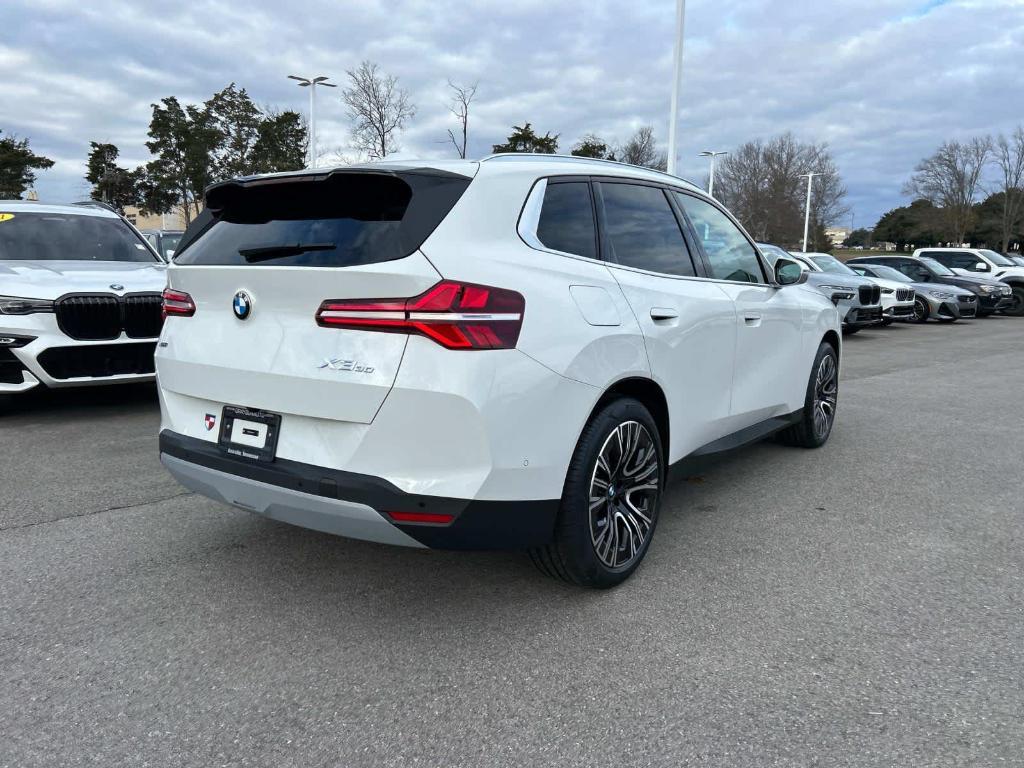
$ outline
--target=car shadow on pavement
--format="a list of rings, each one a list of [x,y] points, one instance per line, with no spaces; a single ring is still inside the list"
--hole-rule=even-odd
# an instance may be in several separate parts
[[[158,407],[157,391],[153,382],[112,386],[78,387],[58,389],[37,388],[10,398],[6,402],[0,399],[0,418],[15,418],[19,416],[51,416],[63,419],[74,418],[94,418],[97,414],[107,410],[123,413],[128,412],[143,413],[147,411],[155,411]]]

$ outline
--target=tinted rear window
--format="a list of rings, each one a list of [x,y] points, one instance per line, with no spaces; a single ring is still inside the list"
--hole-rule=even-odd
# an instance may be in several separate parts
[[[120,219],[87,215],[33,212],[5,211],[0,207],[0,261],[21,260],[59,260],[137,262],[155,263],[159,261],[129,226]]]
[[[693,264],[674,213],[663,191],[655,187],[618,183],[601,183],[601,190],[604,206],[606,235],[614,260],[623,265],[674,275],[694,275]]]
[[[471,180],[451,174],[434,176],[420,173],[336,173],[323,176],[224,185],[210,190],[206,200],[214,219],[196,239],[186,235],[188,242],[173,260],[182,265],[219,265],[341,267],[378,263],[402,258],[415,251],[452,208]]]
[[[592,258],[596,258],[596,231],[589,182],[584,182],[550,183],[546,189],[537,229],[537,237],[546,247],[563,252]]]

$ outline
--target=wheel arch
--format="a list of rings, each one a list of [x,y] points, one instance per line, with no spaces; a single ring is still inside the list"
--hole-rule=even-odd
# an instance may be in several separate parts
[[[834,330],[830,330],[826,332],[822,338],[822,342],[828,344],[833,347],[834,351],[836,352],[837,358],[841,356],[841,340],[839,334]]]
[[[595,404],[589,415],[586,423],[590,422],[599,410],[612,401],[621,397],[630,397],[637,400],[647,408],[653,418],[658,429],[666,461],[668,461],[670,432],[670,419],[667,399],[661,386],[651,379],[642,377],[628,377],[615,382],[606,389]]]

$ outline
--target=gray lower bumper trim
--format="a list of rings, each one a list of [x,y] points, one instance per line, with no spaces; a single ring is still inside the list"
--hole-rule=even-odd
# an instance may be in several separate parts
[[[186,488],[219,501],[283,522],[336,535],[394,545],[423,548],[423,545],[387,521],[374,509],[366,505],[330,499],[282,488],[190,463],[161,452],[161,461],[172,475]]]

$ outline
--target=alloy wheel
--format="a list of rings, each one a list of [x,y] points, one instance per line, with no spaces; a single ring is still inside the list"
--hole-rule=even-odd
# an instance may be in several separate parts
[[[602,563],[609,568],[618,570],[627,567],[641,554],[653,530],[661,479],[658,451],[655,443],[645,426],[636,421],[626,421],[614,429],[605,441],[598,455],[592,474],[589,497],[589,517],[591,537],[595,552]]]
[[[923,299],[916,299],[914,306],[914,320],[917,322],[924,322],[927,318],[928,311]]]
[[[838,392],[838,374],[835,356],[827,353],[821,360],[816,373],[814,389],[814,417],[813,422],[815,434],[819,439],[828,435],[835,416]]]

